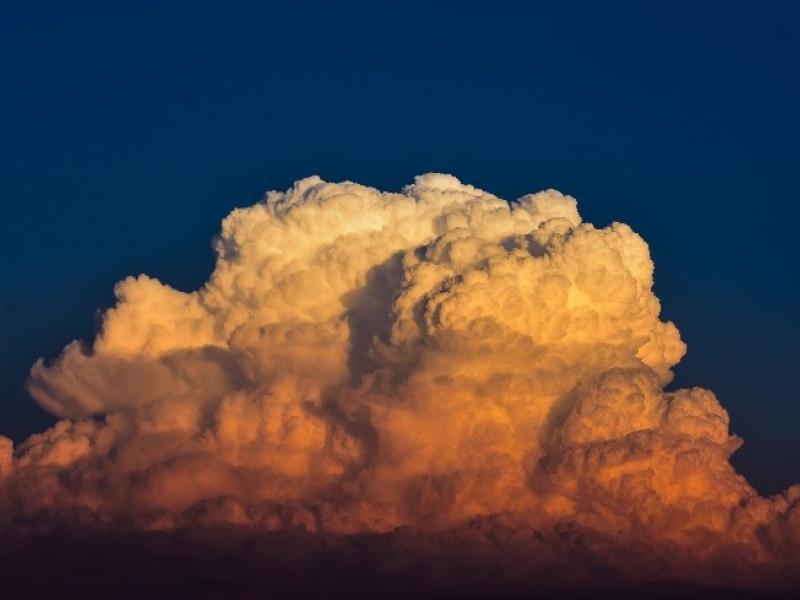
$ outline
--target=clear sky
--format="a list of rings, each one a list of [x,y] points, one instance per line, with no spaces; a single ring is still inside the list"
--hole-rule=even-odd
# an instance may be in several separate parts
[[[203,284],[213,264],[210,240],[230,208],[255,203],[266,189],[282,189],[309,173],[397,190],[422,172],[442,171],[509,198],[551,186],[577,197],[583,218],[600,226],[616,220],[628,223],[649,242],[656,267],[656,288],[666,318],[675,320],[690,351],[677,370],[676,386],[700,385],[714,391],[732,415],[732,430],[746,440],[733,462],[765,493],[800,480],[796,340],[800,332],[797,233],[797,181],[800,170],[799,4],[792,2],[624,2],[350,3],[225,3],[144,1],[124,3],[7,3],[0,13],[0,170],[3,217],[0,221],[0,431],[19,440],[51,422],[22,389],[28,368],[38,356],[53,358],[70,339],[92,335],[95,312],[112,304],[114,283],[128,274],[147,273],[184,290]]]

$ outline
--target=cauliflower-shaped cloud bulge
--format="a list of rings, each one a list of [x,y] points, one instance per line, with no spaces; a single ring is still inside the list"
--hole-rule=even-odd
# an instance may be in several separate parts
[[[147,529],[233,525],[268,531],[299,527],[326,534],[390,532],[403,525],[429,535],[475,527],[541,554],[551,534],[553,553],[565,543],[563,533],[541,534],[521,543],[513,531],[563,532],[564,527],[580,528],[600,554],[632,552],[637,545],[649,548],[661,570],[680,565],[695,580],[719,577],[718,563],[779,572],[797,564],[800,541],[799,489],[771,499],[761,498],[727,461],[740,442],[728,433],[728,416],[711,392],[700,389],[663,391],[686,348],[673,323],[660,321],[648,245],[621,222],[601,229],[580,221],[575,200],[552,189],[508,202],[443,174],[426,174],[396,194],[348,182],[331,184],[312,176],[226,217],[216,244],[217,264],[204,288],[185,294],[144,275],[117,284],[117,305],[105,313],[100,333],[90,347],[74,341],[52,365],[39,360],[30,371],[29,390],[40,405],[65,420],[14,449],[0,437],[0,521],[7,524],[44,514]],[[650,573],[633,559],[630,568]]]

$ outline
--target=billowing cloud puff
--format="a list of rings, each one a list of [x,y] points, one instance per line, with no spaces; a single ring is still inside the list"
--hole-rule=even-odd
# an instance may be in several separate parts
[[[51,365],[39,360],[30,371],[29,391],[41,406],[64,420],[14,449],[0,437],[0,522],[9,525],[50,517],[146,531],[228,526],[259,532],[302,529],[323,536],[395,535],[423,539],[473,540],[479,555],[492,535],[503,552],[543,564],[574,551],[571,532],[580,532],[587,552],[641,577],[681,573],[687,579],[713,582],[734,569],[743,577],[786,572],[800,563],[800,487],[773,498],[761,498],[727,461],[741,441],[729,434],[727,414],[711,392],[701,389],[663,391],[686,348],[673,323],[660,321],[648,245],[626,225],[617,222],[601,230],[580,221],[575,200],[551,189],[508,202],[445,175],[428,173],[398,193],[386,193],[350,182],[332,184],[311,176],[253,206],[234,210],[222,223],[215,270],[203,288],[186,294],[144,275],[117,284],[117,305],[107,311],[92,346],[73,341]]]

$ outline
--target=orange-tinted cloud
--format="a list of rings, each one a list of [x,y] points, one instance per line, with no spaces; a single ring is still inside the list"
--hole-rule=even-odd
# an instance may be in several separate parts
[[[74,341],[53,364],[35,363],[28,386],[39,405],[65,420],[13,449],[0,437],[0,522],[10,523],[43,515],[89,515],[97,526],[154,530],[225,525],[274,532],[300,527],[320,535],[366,535],[410,527],[424,536],[498,536],[518,552],[543,561],[546,551],[567,552],[569,531],[581,531],[591,552],[645,574],[640,557],[652,557],[653,572],[681,572],[693,580],[715,582],[721,563],[748,573],[788,570],[800,561],[800,486],[774,498],[761,498],[727,461],[741,442],[729,433],[728,415],[711,392],[697,388],[665,393],[672,369],[687,350],[673,323],[660,321],[648,245],[624,223],[598,229],[580,220],[574,199],[551,190],[507,202],[446,175],[427,174],[396,195],[351,183],[330,184],[312,176],[284,193],[270,192],[261,204],[233,211],[223,222],[215,270],[204,288],[185,294],[144,275],[117,284],[117,305],[105,313],[102,329],[90,348]]]

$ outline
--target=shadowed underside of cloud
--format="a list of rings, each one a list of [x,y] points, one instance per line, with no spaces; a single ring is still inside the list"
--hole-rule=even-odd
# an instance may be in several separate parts
[[[550,586],[639,585],[667,581],[717,586],[786,588],[797,584],[800,564],[800,486],[764,499],[731,467],[728,458],[742,442],[728,431],[728,415],[711,392],[698,388],[664,392],[674,366],[686,351],[675,325],[660,320],[648,246],[621,222],[602,229],[581,222],[574,199],[551,190],[507,202],[446,175],[427,174],[396,195],[351,183],[330,184],[312,176],[283,193],[272,192],[258,205],[233,211],[222,223],[216,268],[203,288],[186,294],[143,275],[117,284],[117,305],[105,313],[101,330],[91,347],[74,341],[54,363],[33,366],[28,386],[37,403],[64,420],[16,448],[0,437],[0,524],[7,538],[6,565],[40,552],[59,553],[58,539],[112,547],[128,563],[163,554],[176,564],[189,565],[200,547],[206,573],[235,572],[275,593],[300,588],[313,572],[340,585],[359,574],[365,590],[404,593],[404,586],[422,580],[432,593],[444,590],[525,592]]]
[[[189,528],[170,531],[113,530],[79,530],[60,527],[38,535],[18,532],[6,537],[0,552],[0,586],[9,597],[154,598],[262,598],[335,597],[358,598],[494,598],[498,597],[595,598],[600,594],[616,598],[791,598],[791,573],[774,573],[766,589],[763,582],[734,577],[710,586],[690,581],[694,567],[683,557],[680,561],[686,570],[678,571],[673,548],[655,547],[563,525],[544,531],[534,530],[527,524],[505,517],[478,519],[446,531],[434,532],[403,527],[385,534],[342,535],[296,530],[267,533],[239,527]],[[702,569],[720,569],[717,575],[731,574],[728,561],[708,561]]]

